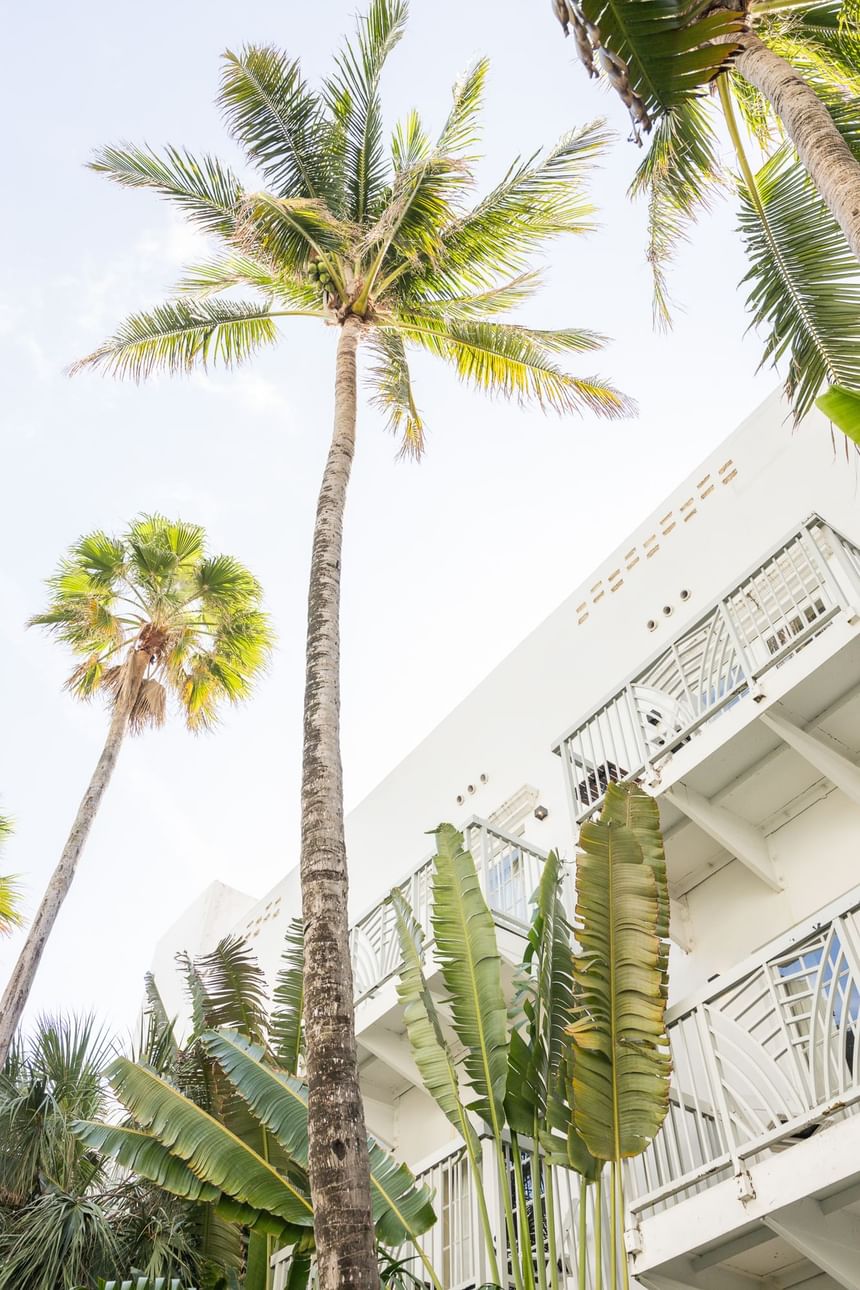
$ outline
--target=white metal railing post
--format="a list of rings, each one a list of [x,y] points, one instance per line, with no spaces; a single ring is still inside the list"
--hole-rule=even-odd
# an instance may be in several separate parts
[[[703,1058],[707,1070],[714,1105],[722,1121],[725,1146],[731,1158],[734,1176],[739,1175],[743,1171],[736,1141],[733,1122],[729,1109],[720,1065],[706,1011],[708,1005],[702,1004],[695,1009],[695,1019]]]
[[[733,617],[728,598],[718,601],[717,609],[737,655],[745,680],[750,684],[753,679],[754,667],[751,660],[747,654],[745,646]]]
[[[846,553],[843,540],[831,527],[821,520],[814,524],[826,538],[831,548],[830,560],[821,553],[825,563],[835,565],[839,576],[833,575],[837,585],[844,582],[845,589],[840,588],[842,593],[840,597],[843,603],[855,616],[860,615],[860,574]],[[816,548],[820,551],[820,545],[815,541]],[[805,526],[815,542],[809,527]]]

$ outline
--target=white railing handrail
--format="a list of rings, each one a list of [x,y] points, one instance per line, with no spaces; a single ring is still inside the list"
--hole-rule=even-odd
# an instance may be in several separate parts
[[[779,542],[773,546],[737,577],[699,613],[676,632],[672,639],[676,640],[703,625],[714,612],[732,593],[788,547],[802,532],[812,527],[821,526],[834,532],[839,540],[845,543],[846,539],[816,513],[812,513],[802,523],[797,525]],[[553,740],[551,747],[554,753],[560,754],[562,745],[566,742],[643,674],[664,654],[669,647],[665,642],[660,645],[628,674],[622,683],[614,685],[602,698]]]
[[[663,761],[729,707],[750,693],[762,676],[795,654],[843,612],[853,621],[860,611],[860,551],[816,514],[807,518],[704,609],[563,734],[552,749],[560,756],[573,819],[580,822],[601,805],[609,782],[622,779],[650,779]]]
[[[717,975],[699,988],[668,1008],[666,1014],[667,1027],[684,1018],[701,1006],[714,1001],[727,991],[735,988],[765,963],[771,961],[785,951],[801,945],[823,927],[828,925],[841,915],[852,912],[860,907],[860,883],[785,932],[781,933],[753,951],[731,969]]]

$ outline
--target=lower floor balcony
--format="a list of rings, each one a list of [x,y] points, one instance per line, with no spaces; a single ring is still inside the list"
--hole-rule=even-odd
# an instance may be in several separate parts
[[[657,1290],[718,1284],[705,1276],[706,1269],[723,1267],[756,1283],[775,1287],[803,1282],[770,1280],[783,1268],[808,1267],[811,1275],[832,1277],[815,1283],[815,1290],[833,1284],[860,1287],[860,1221],[851,1208],[860,1196],[860,914],[859,887],[767,946],[732,972],[715,979],[696,997],[669,1010],[669,1029],[674,1069],[670,1111],[658,1138],[627,1170],[628,1241],[637,1275]],[[853,1280],[845,1278],[833,1249],[843,1248],[853,1267]]]

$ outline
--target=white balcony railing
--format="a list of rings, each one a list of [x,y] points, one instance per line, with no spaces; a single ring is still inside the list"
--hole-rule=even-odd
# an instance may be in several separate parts
[[[670,1111],[662,1130],[645,1154],[628,1165],[628,1200],[632,1213],[654,1212],[672,1199],[694,1193],[740,1172],[765,1155],[790,1149],[796,1142],[812,1137],[824,1122],[855,1112],[860,1102],[860,892],[860,887],[771,945],[727,978],[717,978],[696,1001],[670,1009],[668,1026],[674,1067]]]
[[[500,922],[524,931],[530,919],[530,900],[538,885],[546,852],[475,817],[464,826],[465,844],[474,856],[480,882],[489,907]],[[393,975],[400,966],[400,953],[393,911],[387,900],[382,900],[355,923],[350,932],[355,998],[360,1000]],[[400,886],[424,932],[426,945],[432,943],[432,928],[430,919],[432,860],[428,858]]]
[[[556,750],[562,757],[573,814],[577,821],[585,820],[602,802],[608,782],[650,776],[663,758],[695,737],[701,728],[745,696],[760,677],[799,651],[814,636],[818,635],[841,613],[856,614],[860,609],[860,551],[814,515],[723,595],[694,624],[664,648],[586,718],[563,736]]]

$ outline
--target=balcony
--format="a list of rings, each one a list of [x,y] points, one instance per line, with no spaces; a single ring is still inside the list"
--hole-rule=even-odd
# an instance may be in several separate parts
[[[750,1230],[751,1202],[778,1210],[792,1204],[792,1185],[803,1199],[825,1184],[833,1196],[850,1183],[856,1200],[858,1108],[860,1104],[860,887],[779,939],[731,973],[712,982],[696,999],[669,1009],[668,1024],[674,1070],[669,1114],[659,1135],[644,1154],[627,1165],[626,1191],[632,1225],[641,1225],[643,1252],[636,1273],[653,1268],[671,1222],[670,1251],[679,1256],[687,1232],[716,1236],[734,1225],[745,1232],[744,1249],[773,1238],[780,1221],[762,1213],[761,1223]],[[718,1203],[711,1206],[708,1223],[701,1217],[710,1192]],[[696,1216],[684,1218],[688,1201]]]
[[[546,852],[474,816],[463,828],[465,844],[474,857],[482,890],[497,922],[513,931],[526,934],[530,917],[530,901],[539,881]],[[356,1004],[398,972],[401,960],[393,910],[386,899],[374,905],[351,929],[350,940]],[[432,858],[428,858],[400,885],[424,933],[425,945],[432,945],[433,933],[430,919]]]
[[[860,550],[814,515],[732,586],[691,625],[561,738],[555,750],[562,757],[572,816],[578,823],[590,817],[602,803],[609,782],[632,778],[657,788],[673,756],[683,749],[686,768],[695,761],[696,741],[735,705],[750,705],[761,697],[761,679],[797,656],[816,638],[823,636],[838,619],[854,624],[860,611]],[[713,748],[714,738],[704,741],[703,747]]]

